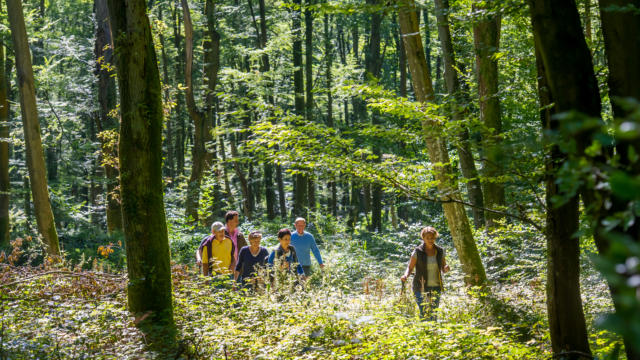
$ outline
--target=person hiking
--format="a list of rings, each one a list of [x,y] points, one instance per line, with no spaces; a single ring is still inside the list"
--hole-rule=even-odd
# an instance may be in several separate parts
[[[401,278],[403,284],[415,268],[416,272],[413,280],[412,287],[419,309],[421,318],[433,321],[437,319],[434,311],[438,308],[441,294],[443,288],[442,273],[447,273],[450,269],[446,263],[444,249],[434,243],[439,234],[435,228],[431,226],[427,226],[422,229],[420,233],[423,243],[416,247],[412,254],[405,272]]]
[[[251,286],[255,290],[264,279],[260,279],[258,275],[258,271],[261,266],[264,266],[269,255],[268,250],[260,244],[263,235],[259,232],[254,231],[249,234],[249,241],[250,245],[242,248],[239,252],[238,259],[234,274],[234,280],[241,283],[241,287],[246,288]]]
[[[299,262],[303,269],[305,276],[308,277],[311,275],[311,258],[310,253],[312,253],[321,268],[324,268],[323,260],[313,235],[305,231],[306,221],[303,217],[299,217],[295,220],[294,224],[296,231],[291,236],[291,244],[296,250]]]
[[[234,247],[233,268],[235,268],[237,262],[239,249],[248,246],[244,236],[238,227],[239,223],[239,213],[236,211],[227,211],[225,215],[225,235],[231,239],[233,243]]]
[[[281,270],[285,270],[289,272],[293,272],[291,266],[295,265],[295,270],[298,275],[304,276],[304,272],[302,266],[299,264],[296,249],[290,245],[291,239],[291,230],[284,228],[279,231],[277,236],[280,244],[271,252],[267,260],[268,264],[272,266],[277,265],[275,269]]]
[[[234,246],[230,238],[225,236],[224,225],[220,222],[214,222],[211,227],[211,234],[203,239],[196,252],[196,256],[197,264],[202,268],[202,274],[206,276],[216,274],[231,274],[233,271],[232,263],[233,255],[235,251]]]

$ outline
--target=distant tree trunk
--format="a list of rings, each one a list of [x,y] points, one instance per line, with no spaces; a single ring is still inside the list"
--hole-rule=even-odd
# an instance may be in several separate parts
[[[106,184],[106,211],[107,229],[109,233],[123,230],[121,205],[118,184],[119,171],[117,161],[118,156],[116,143],[113,138],[115,136],[117,141],[119,122],[108,114],[117,107],[115,78],[113,72],[109,70],[113,63],[113,46],[108,14],[107,0],[95,0],[94,9],[96,20],[96,38],[94,51],[97,60],[96,71],[98,83],[98,91],[99,113],[97,120],[97,129],[100,137]],[[112,133],[102,133],[106,130]]]
[[[305,9],[305,86],[306,94],[305,107],[306,119],[310,122],[314,122],[313,77],[313,13],[309,8],[314,4],[314,0],[307,0],[306,3],[307,7]],[[315,187],[315,182],[313,176],[311,175],[305,176],[307,179],[307,191],[309,214],[311,217],[315,212],[316,208]]]
[[[210,167],[213,154],[206,149],[206,145],[211,139],[213,97],[215,90],[219,65],[219,52],[220,38],[215,28],[213,0],[207,0],[205,4],[205,13],[207,20],[207,31],[204,44],[206,61],[204,72],[206,77],[207,87],[205,98],[205,109],[197,109],[195,101],[192,77],[193,57],[193,29],[190,12],[187,0],[181,0],[184,16],[185,38],[185,77],[186,103],[189,114],[193,121],[194,129],[192,152],[192,165],[190,178],[188,184],[187,196],[185,206],[186,216],[191,217],[194,221],[198,221],[199,195],[202,178],[206,169]]]
[[[381,56],[381,27],[383,16],[382,11],[376,11],[371,13],[371,24],[368,50],[365,55],[365,62],[367,77],[379,78],[380,76],[383,60]],[[378,184],[371,184],[371,219],[370,230],[381,232],[382,230],[382,186]],[[382,155],[382,143],[374,144],[373,152],[377,157],[376,161],[380,162]],[[377,110],[372,110],[372,123],[375,125],[381,125],[381,115]],[[380,5],[380,1],[376,0],[367,0],[368,5]]]
[[[243,196],[243,211],[245,216],[249,219],[253,219],[253,204],[251,191],[249,181],[245,175],[242,169],[238,160],[234,160],[233,164],[236,175],[240,182],[241,191]],[[238,159],[239,155],[234,139],[229,139],[231,151],[233,158]]]
[[[334,128],[333,111],[332,77],[333,55],[333,51],[331,43],[331,31],[330,18],[329,14],[324,14],[324,21],[325,63],[325,73],[327,97],[327,114],[326,123],[328,127]],[[329,198],[328,205],[329,211],[333,216],[337,216],[337,191],[335,178],[333,175],[328,184],[329,192]]]
[[[485,161],[484,168],[484,175],[489,178],[494,178],[503,174],[502,166],[505,152],[501,145],[501,138],[502,126],[500,104],[498,93],[498,65],[494,55],[499,49],[501,18],[500,14],[493,14],[495,10],[488,7],[495,6],[495,2],[484,3],[479,0],[474,5],[474,9],[486,11],[490,14],[475,22],[473,26],[474,44],[476,55],[476,61],[480,110],[480,119],[490,133],[485,139],[484,144]],[[505,205],[505,198],[504,185],[494,181],[484,183],[484,205],[491,210]],[[488,228],[496,225],[495,221],[503,217],[492,212],[486,212],[485,216]]]
[[[108,0],[108,4],[114,42],[115,60],[120,98],[121,120],[119,150],[120,166],[120,178],[124,231],[126,247],[128,278],[127,294],[129,310],[141,318],[138,326],[153,335],[152,341],[163,342],[172,342],[174,334],[170,253],[163,198],[162,167],[162,138],[163,112],[159,74],[149,21],[144,0]]]
[[[422,12],[423,18],[424,19],[425,37],[424,41],[425,45],[425,57],[430,74],[431,74],[431,67],[432,69],[431,60],[431,48],[430,29],[429,14],[428,9],[424,8]],[[419,14],[418,16],[418,22],[419,20]]]
[[[9,149],[9,142],[5,139],[9,139],[9,120],[8,84],[5,64],[4,41],[0,36],[0,140],[0,178],[0,247],[8,247],[10,239],[10,216],[9,212],[10,196],[9,159],[10,158]]]
[[[609,71],[608,75],[609,93],[615,123],[619,124],[623,121],[633,121],[632,111],[620,105],[619,100],[625,98],[633,98],[640,101],[640,70],[637,66],[636,60],[640,53],[640,39],[638,35],[640,28],[640,15],[638,11],[640,7],[640,0],[627,1],[615,0],[599,0],[600,13],[605,49]],[[587,194],[583,198],[588,206],[588,210],[595,219],[594,226],[594,237],[600,254],[606,254],[609,248],[609,236],[613,233],[625,234],[638,243],[640,240],[640,225],[637,220],[629,226],[625,223],[620,224],[613,229],[604,226],[604,221],[608,218],[628,210],[628,201],[606,190],[600,190],[601,194]],[[636,157],[640,150],[640,145],[637,138],[627,139],[617,138],[615,149],[620,158],[619,165],[631,176],[640,176],[640,163]],[[627,359],[640,360],[640,347],[636,339],[628,335],[623,338]],[[630,312],[628,306],[618,299],[619,288],[617,284],[609,283],[616,311],[620,315]],[[604,199],[609,199],[611,206],[603,206]],[[634,123],[639,124],[637,118]]]
[[[185,160],[186,125],[183,117],[184,97],[180,92],[176,96],[176,107],[175,111],[177,122],[175,145],[176,168],[176,172],[179,176],[184,174]],[[181,18],[178,13],[177,3],[173,10],[173,17],[174,44],[178,54],[176,61],[175,75],[178,82],[182,81],[184,78],[184,67],[185,50],[182,44],[181,27]]]
[[[166,150],[164,153],[166,157],[165,172],[169,178],[173,180],[175,176],[175,156],[173,144],[174,144],[173,123],[170,113],[166,120],[166,126],[164,147],[166,145]],[[168,62],[168,58],[166,48],[167,44],[162,31],[159,31],[158,36],[161,49],[162,75],[162,81],[164,86],[163,103],[170,101],[170,93],[169,86],[167,86],[171,81],[169,77]],[[163,5],[161,4],[158,8],[158,19],[163,22]],[[174,183],[169,181],[168,188]]]
[[[404,44],[402,39],[400,30],[398,30],[397,45],[398,60],[399,78],[399,96],[406,98],[407,96],[407,66],[406,53],[404,48]],[[397,210],[398,218],[404,222],[408,222],[408,209],[405,204],[407,200],[406,195],[402,194],[397,194],[397,202],[396,206]]]
[[[557,146],[550,145],[551,161],[547,161],[546,177],[547,191],[547,228],[546,232],[548,252],[547,291],[547,305],[553,353],[557,356],[570,352],[566,357],[572,359],[591,358],[580,293],[579,268],[580,261],[579,239],[576,233],[578,229],[578,196],[563,193],[556,180],[556,173],[567,159]],[[584,38],[575,2],[571,0],[556,1],[546,0],[529,0],[535,42],[536,46],[541,107],[554,103],[552,112],[557,113],[577,111],[592,117],[600,117],[600,98],[589,51]],[[562,118],[555,117],[551,112],[543,111],[542,116],[546,129],[555,130],[561,126]],[[564,204],[559,206],[552,202],[554,195],[568,198]]]
[[[301,5],[301,0],[294,0],[294,4],[298,7],[292,11],[293,56],[294,76],[294,88],[295,94],[294,98],[295,112],[297,116],[305,117],[304,77],[302,59],[302,39],[301,16],[300,11]],[[307,177],[303,174],[299,173],[294,175],[294,201],[293,216],[306,216],[305,206],[308,202],[307,194]]]
[[[426,63],[413,0],[409,0],[398,10],[400,26],[413,83],[414,92],[418,101],[422,103],[434,102],[435,95]],[[465,283],[476,285],[484,285],[486,281],[486,274],[476,246],[464,207],[458,202],[444,202],[442,206],[451,232],[452,238],[461,262]],[[445,164],[436,168],[435,176],[438,183],[438,189],[444,199],[460,200],[460,196],[455,179],[454,172],[450,166],[450,162],[446,144],[443,138],[433,136],[433,131],[438,125],[425,118],[422,122],[423,134],[430,160],[434,164]]]
[[[588,41],[589,46],[592,42],[592,31],[591,8],[591,0],[583,0],[584,10],[584,22],[585,36]],[[603,4],[603,1],[600,1],[600,4]],[[626,0],[624,3],[627,4]]]
[[[31,58],[23,14],[22,4],[20,0],[7,0],[8,14],[16,61],[16,67],[24,132],[27,162],[36,218],[39,231],[42,236],[46,246],[46,250],[49,255],[59,256],[60,252],[57,232],[49,198],[43,149],[41,140],[39,119],[36,104],[34,80]]]
[[[442,54],[444,62],[444,74],[447,91],[455,100],[452,113],[454,121],[461,121],[470,114],[465,108],[465,103],[461,90],[456,68],[456,63],[448,20],[449,6],[448,0],[435,0],[436,15],[438,26],[438,32],[440,41],[442,48]],[[457,145],[457,150],[460,161],[460,167],[463,175],[467,180],[466,186],[470,201],[473,206],[472,211],[474,220],[474,224],[476,228],[484,227],[483,194],[469,140],[469,134],[467,128],[463,124],[463,129],[459,137],[459,145]]]

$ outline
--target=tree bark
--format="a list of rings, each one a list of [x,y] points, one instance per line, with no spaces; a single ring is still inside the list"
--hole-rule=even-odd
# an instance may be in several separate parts
[[[96,38],[94,51],[97,60],[96,69],[98,88],[99,114],[97,124],[97,129],[100,135],[101,147],[106,185],[106,211],[107,229],[109,233],[116,231],[122,231],[122,215],[118,182],[119,173],[117,161],[118,156],[117,149],[117,137],[119,122],[108,114],[117,107],[115,78],[113,72],[109,70],[113,64],[113,46],[111,29],[108,16],[107,0],[95,0],[94,9],[96,20]],[[102,131],[110,131],[105,133]]]
[[[449,9],[449,4],[448,0],[435,0],[435,6],[439,38],[442,48],[442,54],[444,65],[444,75],[446,88],[449,95],[453,97],[454,101],[452,112],[453,120],[459,122],[469,115],[465,102],[464,95],[462,94],[456,68],[456,63],[451,36],[448,17]],[[483,195],[470,143],[468,130],[466,126],[462,125],[462,130],[458,141],[457,150],[460,161],[460,166],[462,173],[466,180],[466,184],[467,190],[471,204],[473,204],[472,211],[475,227],[478,228],[484,226]]]
[[[108,0],[108,4],[114,42],[115,61],[118,77],[121,112],[120,140],[119,144],[120,174],[123,220],[126,248],[128,276],[128,302],[129,310],[143,319],[137,325],[157,337],[156,342],[172,341],[174,337],[170,254],[163,198],[162,167],[162,138],[163,112],[160,81],[157,60],[144,0]]]
[[[557,146],[550,146],[550,158],[547,164],[546,175],[548,212],[546,233],[548,250],[547,291],[547,304],[553,353],[558,355],[570,352],[567,357],[572,359],[591,358],[580,293],[579,270],[579,238],[575,233],[578,229],[578,195],[563,193],[555,178],[557,171],[566,160],[566,155],[561,153]],[[539,87],[541,106],[554,103],[553,112],[558,113],[577,111],[593,117],[600,117],[600,98],[589,51],[581,28],[579,15],[574,1],[529,0],[537,56]],[[544,110],[542,116],[546,129],[554,130],[560,128],[563,120]],[[566,202],[558,207],[551,198],[557,195],[566,198]],[[583,140],[578,138],[579,148],[585,148]]]
[[[8,82],[5,64],[4,41],[0,36],[0,140],[0,233],[0,248],[5,248],[9,246],[10,238],[10,214],[9,212],[10,198],[9,158],[10,160],[9,147],[9,121]]]
[[[418,101],[425,104],[434,101],[435,95],[431,82],[431,78],[426,64],[415,8],[413,0],[402,2],[399,11],[399,21],[412,79],[414,92]],[[465,283],[475,285],[484,285],[486,281],[486,274],[478,252],[464,207],[461,203],[444,201],[443,207],[447,221],[451,231],[452,238],[461,262]],[[445,141],[442,137],[434,136],[434,131],[440,130],[438,125],[428,119],[424,119],[422,123],[423,133],[431,163],[443,165],[437,167],[435,175],[438,185],[438,189],[443,199],[459,200],[460,196],[453,170],[449,165],[450,161]]]
[[[502,164],[504,163],[504,150],[501,145],[502,122],[501,117],[500,102],[498,94],[498,64],[494,56],[499,47],[501,20],[500,14],[493,14],[496,10],[489,7],[496,6],[495,2],[484,3],[478,0],[474,7],[477,12],[485,11],[489,13],[473,24],[474,44],[476,56],[476,62],[480,111],[480,119],[489,132],[484,141],[484,175],[489,179],[484,184],[484,205],[491,210],[505,205],[505,198],[504,185],[495,179],[503,174]],[[494,227],[501,216],[492,212],[485,212],[486,224],[489,228]]]
[[[44,156],[41,139],[39,119],[36,104],[34,79],[28,40],[24,20],[21,0],[7,0],[7,7],[16,60],[16,67],[25,140],[27,162],[37,224],[46,246],[46,250],[49,255],[59,256],[60,252],[58,238],[49,197]]]

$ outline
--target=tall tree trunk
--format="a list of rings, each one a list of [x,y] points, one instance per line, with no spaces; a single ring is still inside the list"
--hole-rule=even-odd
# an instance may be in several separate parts
[[[292,13],[293,54],[294,78],[294,88],[295,94],[294,98],[295,112],[297,116],[305,117],[304,79],[302,59],[302,34],[300,10],[301,6],[301,0],[293,0],[296,7]],[[307,194],[307,178],[301,173],[294,174],[294,201],[293,216],[306,216],[306,204],[308,203]]]
[[[583,0],[584,10],[584,22],[585,36],[588,41],[588,45],[592,43],[592,30],[591,7],[591,0]],[[624,4],[628,3],[625,0]],[[603,4],[602,0],[600,3]]]
[[[431,60],[431,47],[430,30],[429,13],[427,8],[425,7],[422,12],[423,17],[424,21],[425,35],[424,43],[426,64],[431,75],[431,67],[432,69]],[[419,20],[419,14],[418,16],[418,22]]]
[[[9,139],[9,115],[8,88],[7,73],[5,73],[6,68],[5,64],[4,41],[0,36],[0,140],[0,233],[0,247],[8,247],[10,239],[10,215],[9,211],[10,197],[9,159],[10,158],[9,149],[9,142],[5,139]]]
[[[331,31],[330,18],[329,14],[325,14],[324,17],[325,67],[325,73],[327,97],[327,110],[326,125],[331,128],[334,128],[333,111],[332,75],[333,57],[333,50],[331,44]],[[337,191],[335,177],[332,177],[328,184],[329,193],[329,198],[328,205],[329,211],[333,216],[337,216]]]
[[[120,97],[121,119],[119,148],[121,193],[128,276],[127,294],[129,310],[142,318],[137,325],[153,335],[152,340],[158,341],[173,340],[174,332],[170,254],[163,198],[162,167],[162,138],[163,112],[160,81],[157,60],[144,0],[108,0],[108,4],[114,42],[115,59]]]
[[[558,356],[568,352],[567,358],[591,358],[580,293],[579,268],[579,239],[575,233],[578,229],[578,200],[577,195],[563,193],[556,180],[557,171],[567,159],[556,146],[551,146],[551,162],[547,162],[547,197],[548,207],[546,236],[548,245],[547,304],[551,338],[553,352]],[[529,0],[535,42],[536,46],[541,107],[554,103],[553,112],[558,113],[577,111],[592,117],[600,117],[600,98],[589,51],[584,38],[575,2],[571,0],[556,1],[546,0]],[[549,112],[544,112],[542,117],[545,122],[545,128],[553,130],[562,127],[562,118],[555,117]],[[556,206],[552,201],[553,196],[561,196],[568,199],[562,206]]]
[[[36,104],[34,79],[28,40],[24,20],[21,0],[7,0],[7,7],[16,61],[16,67],[24,132],[27,162],[37,224],[46,246],[48,255],[60,256],[60,252],[58,238],[48,192],[45,162],[41,139],[39,119]]]
[[[166,128],[165,135],[166,139],[164,143],[166,150],[164,153],[166,157],[165,172],[169,178],[173,180],[175,176],[175,157],[174,148],[173,119],[170,113],[166,120]],[[166,49],[167,43],[161,30],[158,35],[161,50],[162,72],[162,79],[164,91],[163,98],[164,103],[171,101],[170,96],[170,89],[169,85],[170,81],[168,66],[168,58]],[[163,5],[161,4],[158,8],[158,19],[163,23]],[[167,185],[171,186],[172,182]]]
[[[219,66],[219,47],[220,39],[215,27],[213,16],[215,10],[212,0],[207,0],[205,6],[208,30],[205,39],[205,73],[207,84],[207,93],[205,103],[205,109],[197,109],[195,101],[192,77],[193,57],[193,29],[189,7],[187,0],[181,0],[183,11],[185,34],[185,84],[187,109],[192,120],[194,128],[192,152],[192,167],[188,187],[185,208],[186,216],[198,222],[198,212],[200,187],[204,171],[211,166],[212,154],[206,148],[206,144],[211,140],[212,114],[213,97],[217,81],[217,74]]]
[[[398,60],[399,78],[399,96],[406,98],[407,96],[407,62],[405,49],[400,30],[398,30],[397,45]],[[402,194],[397,194],[397,210],[398,218],[404,222],[408,222],[408,207],[404,204],[408,201],[406,195]]]
[[[176,168],[176,175],[183,175],[185,166],[185,152],[186,130],[186,126],[183,115],[184,102],[184,98],[183,94],[179,93],[176,96],[176,108],[175,112],[177,123],[175,146]],[[173,17],[174,43],[177,50],[178,56],[177,60],[175,61],[176,65],[175,73],[177,83],[184,79],[184,74],[183,74],[185,66],[183,62],[185,57],[185,50],[182,44],[181,27],[182,29],[181,18],[178,13],[178,7],[177,4],[173,9]]]
[[[465,107],[465,100],[461,90],[456,68],[456,63],[451,36],[448,18],[449,8],[449,0],[435,0],[435,5],[438,28],[439,39],[442,47],[442,55],[444,62],[444,75],[447,92],[452,96],[455,101],[453,105],[452,113],[454,121],[463,121],[469,114]],[[460,167],[463,175],[466,179],[467,190],[471,204],[473,205],[472,212],[476,228],[481,228],[484,224],[483,197],[482,190],[469,140],[469,135],[467,127],[463,125],[461,133],[458,141],[457,150],[460,161]]]
[[[437,167],[435,175],[439,191],[446,201],[442,204],[447,221],[450,228],[453,241],[462,265],[465,283],[476,285],[482,285],[486,283],[486,274],[478,252],[464,207],[459,203],[460,197],[453,169],[449,166],[450,162],[446,144],[442,137],[433,136],[434,129],[438,129],[438,125],[427,119],[422,120],[423,134],[430,160],[434,164],[444,164]],[[426,63],[413,0],[408,0],[399,10],[399,21],[413,83],[414,92],[418,101],[425,104],[434,101],[435,95]]]
[[[382,11],[376,11],[371,14],[369,45],[368,51],[365,56],[365,62],[367,77],[379,78],[382,66],[381,47],[381,27],[383,16]],[[382,186],[378,184],[371,184],[371,219],[370,230],[382,232]],[[377,162],[381,161],[382,153],[382,143],[374,144],[373,154],[377,156]],[[381,114],[375,110],[372,113],[372,124],[379,125],[382,123],[381,118]],[[381,4],[378,0],[368,0],[367,3],[373,6]]]
[[[473,24],[474,44],[476,55],[476,61],[480,110],[480,119],[489,132],[484,142],[485,161],[484,166],[484,176],[491,179],[502,175],[503,171],[502,167],[505,152],[501,145],[502,122],[501,118],[500,101],[498,95],[498,64],[494,56],[499,48],[501,17],[495,8],[496,2],[482,2],[478,0],[474,7],[478,11],[483,10],[489,14]],[[489,181],[484,184],[484,205],[491,210],[505,205],[505,195],[503,183],[494,181]],[[492,212],[486,212],[485,216],[488,227],[494,227],[501,216]]]
[[[97,126],[101,143],[101,147],[106,185],[106,211],[107,229],[109,233],[123,230],[119,188],[118,183],[119,171],[117,161],[118,155],[117,151],[118,121],[108,114],[117,106],[115,77],[111,70],[113,63],[113,46],[111,29],[108,16],[107,0],[95,0],[94,9],[96,20],[96,38],[94,51],[97,60],[96,71],[98,86],[99,115],[97,119]]]
[[[640,54],[640,39],[638,35],[640,28],[640,15],[637,11],[640,7],[640,1],[599,0],[600,13],[605,49],[609,71],[608,75],[609,93],[615,123],[619,124],[624,121],[633,121],[632,111],[618,102],[624,98],[633,98],[640,101],[640,73],[635,60]],[[595,241],[601,254],[606,254],[609,248],[609,236],[613,233],[625,234],[636,242],[640,242],[640,225],[637,220],[629,227],[625,229],[626,224],[621,224],[612,229],[605,227],[604,221],[608,218],[627,211],[629,202],[613,193],[604,194],[588,194],[583,198],[588,206],[588,211],[594,215]],[[637,138],[633,139],[625,139],[617,138],[615,149],[620,158],[620,167],[631,176],[640,176],[640,164],[636,157],[640,150]],[[635,312],[617,297],[620,291],[619,285],[610,282],[609,285],[612,295],[616,312],[622,316],[627,313]],[[624,341],[627,359],[640,360],[640,345],[632,336],[626,335]],[[604,199],[609,199],[611,206],[603,206]],[[625,6],[629,7],[624,11],[620,10]]]
[[[309,8],[314,4],[314,0],[307,0],[305,11],[305,88],[306,92],[305,109],[306,117],[307,121],[311,122],[315,121],[314,117],[313,80],[313,13]],[[309,214],[311,217],[316,211],[315,182],[311,172],[307,177],[307,191]]]

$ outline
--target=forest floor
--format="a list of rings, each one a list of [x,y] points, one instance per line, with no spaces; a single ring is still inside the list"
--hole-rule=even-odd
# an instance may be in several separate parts
[[[219,289],[209,280],[197,275],[189,256],[198,240],[192,236],[172,239],[174,303],[174,312],[182,354],[178,358],[207,359],[534,359],[551,358],[548,328],[545,312],[544,267],[544,242],[528,229],[514,228],[505,229],[499,238],[476,235],[492,284],[489,294],[482,294],[463,285],[460,267],[452,247],[446,236],[442,239],[452,271],[445,276],[446,288],[442,298],[437,322],[419,321],[414,299],[409,289],[403,292],[399,279],[415,241],[416,229],[384,235],[334,233],[330,235],[316,228],[327,267],[323,271],[317,269],[305,288],[293,290],[291,284],[283,283],[260,294],[247,295],[228,289]],[[0,268],[0,359],[130,359],[167,357],[146,348],[144,335],[135,327],[136,319],[127,312],[124,271],[105,266],[109,256],[118,257],[119,244],[102,246],[97,258],[55,265],[15,266],[5,262]],[[597,358],[606,358],[620,342],[614,335],[595,326],[598,316],[611,310],[611,302],[605,285],[585,254],[582,284],[585,311],[590,332],[592,349]],[[269,246],[276,242],[269,236],[262,244]]]

